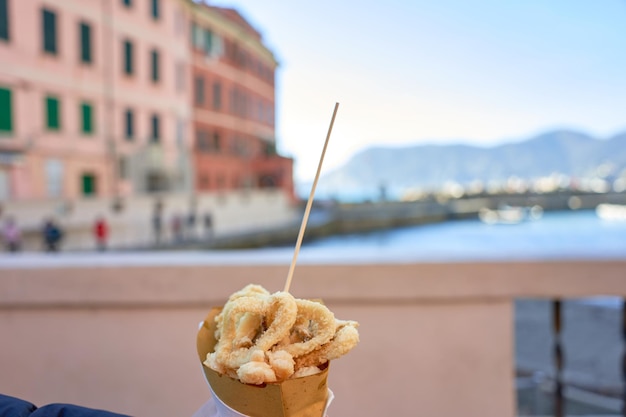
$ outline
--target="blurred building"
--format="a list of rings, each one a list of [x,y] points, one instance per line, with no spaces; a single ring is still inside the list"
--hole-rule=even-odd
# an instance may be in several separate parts
[[[0,0],[0,200],[67,199],[142,195],[155,192],[183,192],[268,186],[283,187],[292,194],[292,160],[276,156],[274,129],[274,74],[276,62],[271,52],[263,45],[261,37],[235,10],[200,5],[188,0]]]
[[[193,8],[192,19],[193,125],[195,132],[194,158],[196,173],[196,189],[205,191],[277,187],[293,194],[292,171],[292,159],[277,156],[275,138],[275,81],[274,76],[277,62],[273,54],[263,43],[261,35],[236,10],[201,4]]]

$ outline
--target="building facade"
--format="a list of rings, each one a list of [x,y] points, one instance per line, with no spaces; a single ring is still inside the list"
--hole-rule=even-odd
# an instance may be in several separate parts
[[[274,120],[274,71],[277,64],[257,33],[234,11],[204,6],[187,0],[0,0],[0,200],[70,200],[93,197],[113,198],[164,192],[188,192],[266,186],[283,187],[292,194],[291,172],[292,160],[275,155]],[[215,28],[215,45],[222,47],[219,54],[211,55],[214,49],[199,50],[196,37],[199,26]],[[245,71],[235,64],[238,55],[232,47],[240,44],[260,64]],[[205,104],[196,96],[199,74],[205,78]],[[263,76],[253,75],[258,68],[263,68]]]
[[[278,64],[273,54],[263,43],[261,35],[234,9],[198,4],[192,14],[191,39],[193,126],[195,136],[193,148],[196,188],[201,191],[213,191],[273,187],[281,188],[293,195],[292,168],[293,160],[277,155],[275,133],[275,71]]]

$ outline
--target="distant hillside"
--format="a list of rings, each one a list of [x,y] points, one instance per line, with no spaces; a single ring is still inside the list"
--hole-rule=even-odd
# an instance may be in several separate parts
[[[319,194],[325,196],[376,190],[383,184],[390,190],[399,190],[409,188],[433,189],[440,188],[445,182],[468,184],[476,180],[486,183],[490,181],[503,181],[512,176],[530,180],[551,175],[555,172],[578,178],[594,176],[599,166],[608,163],[612,164],[614,173],[619,173],[626,168],[626,131],[609,139],[598,139],[579,132],[561,130],[547,133],[524,141],[491,147],[482,147],[466,145],[419,145],[404,147],[374,147],[355,154],[345,165],[322,176],[318,185]]]

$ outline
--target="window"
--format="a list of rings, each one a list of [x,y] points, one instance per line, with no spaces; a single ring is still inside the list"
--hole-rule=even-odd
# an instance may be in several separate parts
[[[186,65],[183,63],[179,62],[177,63],[176,64],[176,88],[178,92],[183,92],[185,88],[185,75]]]
[[[222,104],[222,90],[221,85],[218,81],[213,84],[213,106],[214,110],[221,110]]]
[[[151,80],[155,83],[159,81],[159,54],[158,50],[155,49],[151,51],[151,59],[150,57],[151,63]]]
[[[194,21],[191,26],[192,45],[196,48],[201,49],[203,48],[203,43],[204,41],[202,27],[198,26]]]
[[[213,35],[212,31],[206,29],[202,32],[204,32],[203,37],[204,35],[204,50],[206,55],[211,55],[213,48]]]
[[[57,53],[57,45],[56,22],[56,14],[48,9],[42,9],[43,33],[42,31],[43,39],[43,46],[44,52],[56,55]]]
[[[80,56],[81,62],[86,63],[91,63],[92,59],[91,46],[91,27],[86,23],[80,23]]]
[[[58,197],[62,196],[63,186],[64,166],[62,161],[57,159],[48,159],[45,164],[46,180],[46,189],[48,197]]]
[[[12,91],[9,89],[0,87],[0,135],[12,132]]]
[[[122,4],[127,7],[131,7],[132,5],[132,0],[122,0]]]
[[[60,102],[58,98],[50,96],[45,97],[46,117],[46,125],[49,130],[59,130],[61,126],[60,119]]]
[[[160,16],[160,10],[159,5],[160,1],[158,0],[152,0],[151,14],[154,20],[158,20]]]
[[[263,116],[264,112],[263,108],[264,104],[262,100],[259,100],[257,103],[257,110],[255,118],[259,121],[263,121]]]
[[[168,180],[162,172],[156,172],[149,172],[146,176],[146,191],[150,193],[151,192],[157,192],[166,191],[168,187]]]
[[[8,41],[9,39],[9,27],[8,4],[8,0],[0,0],[0,39]]]
[[[221,152],[221,138],[219,132],[214,132],[213,135],[212,145],[212,149],[217,153]]]
[[[198,75],[195,79],[195,105],[200,106],[204,105],[205,100],[205,96],[204,92],[205,88],[204,83],[204,77]]]
[[[151,129],[150,142],[153,143],[159,143],[160,139],[160,123],[159,116],[157,115],[152,115],[151,118]]]
[[[132,110],[128,108],[125,112],[125,138],[129,141],[133,140],[134,134],[134,114]]]
[[[204,188],[208,188],[210,185],[209,176],[206,174],[202,174],[199,178],[199,182],[201,187]]]
[[[123,44],[123,51],[124,55],[123,59],[124,71],[127,75],[133,75],[133,45],[131,41],[125,40]]]
[[[8,173],[4,171],[0,171],[0,201],[8,200],[11,196],[11,191],[9,183]]]
[[[128,165],[128,157],[124,156],[120,156],[118,160],[118,175],[120,179],[124,180],[129,178]]]
[[[196,133],[196,148],[199,152],[206,153],[210,152],[210,144],[208,138],[208,132],[202,130],[198,130]]]
[[[178,118],[176,125],[176,140],[178,147],[182,147],[184,145],[185,139],[184,141],[185,135],[185,124],[183,120],[179,119]]]
[[[81,185],[82,195],[87,197],[91,196],[95,196],[97,193],[97,181],[96,176],[92,173],[83,173],[81,176]]]
[[[81,105],[81,117],[82,121],[81,124],[81,129],[82,133],[90,134],[93,133],[94,128],[93,123],[93,107],[90,103],[83,102]]]

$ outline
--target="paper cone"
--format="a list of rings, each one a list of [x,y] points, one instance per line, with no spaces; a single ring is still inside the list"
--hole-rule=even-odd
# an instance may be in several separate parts
[[[317,374],[301,378],[289,379],[280,383],[268,383],[261,386],[245,384],[236,379],[221,374],[203,365],[208,353],[213,352],[216,341],[215,336],[216,324],[214,318],[220,312],[222,308],[213,308],[208,314],[198,332],[197,341],[197,350],[204,374],[212,390],[223,403],[238,412],[251,417],[322,417],[324,413],[328,396],[327,378],[328,374],[328,366]]]

